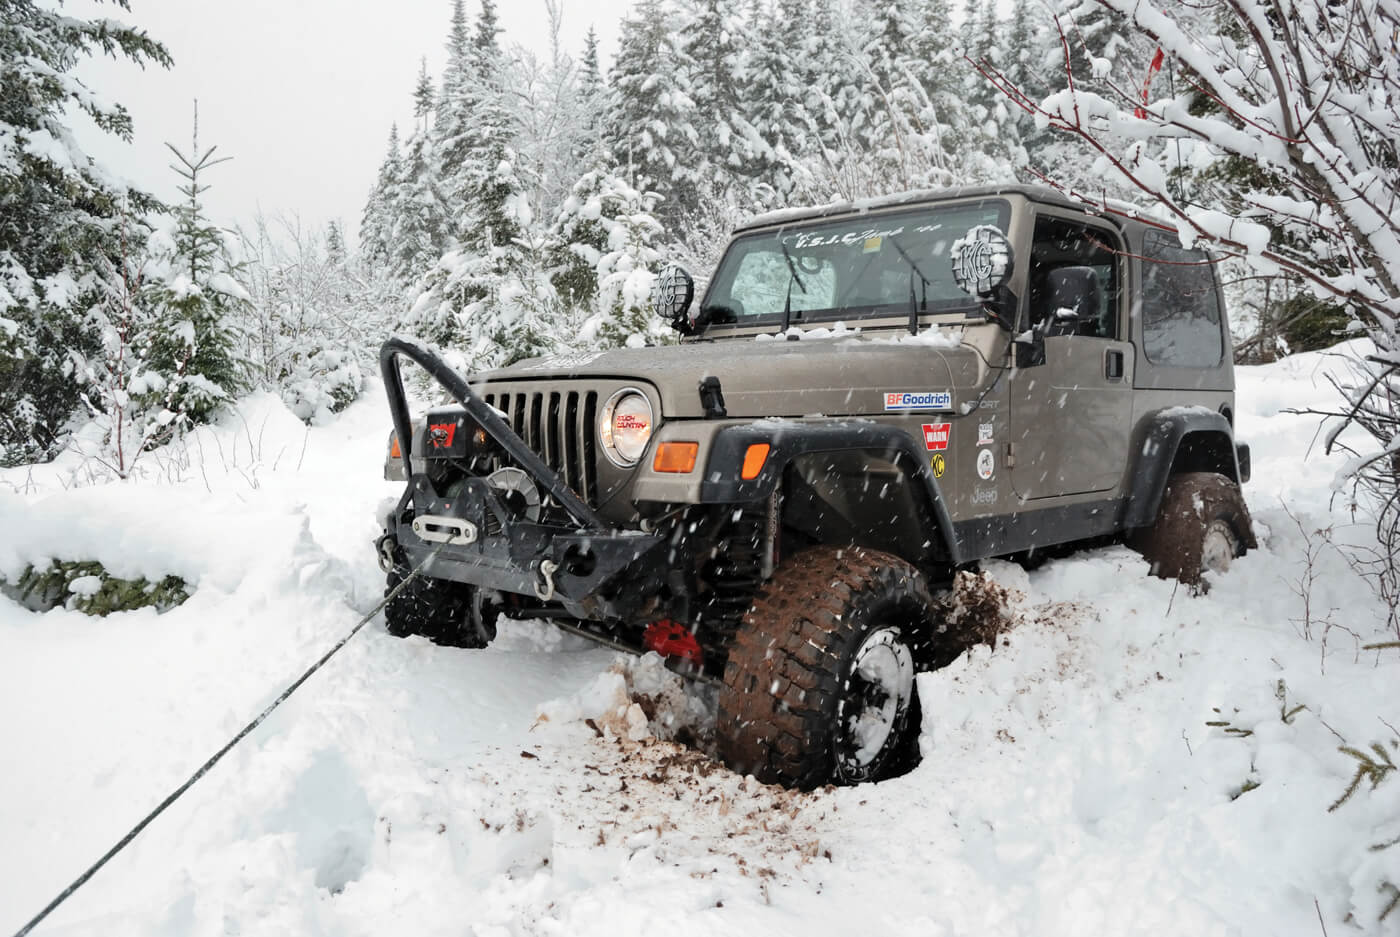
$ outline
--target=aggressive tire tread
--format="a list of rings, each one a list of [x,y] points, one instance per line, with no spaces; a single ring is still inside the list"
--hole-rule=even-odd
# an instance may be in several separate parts
[[[1209,472],[1192,472],[1173,475],[1164,490],[1156,519],[1153,524],[1134,533],[1128,541],[1149,561],[1152,573],[1162,578],[1174,578],[1185,584],[1195,586],[1201,583],[1203,536],[1208,525],[1217,520],[1225,522],[1238,540],[1241,551],[1258,547],[1251,529],[1250,517],[1239,486],[1225,475]]]
[[[751,773],[761,780],[810,789],[832,780],[836,767],[833,743],[843,670],[878,617],[893,614],[912,629],[934,604],[921,573],[897,557],[864,548],[819,546],[790,558],[757,594],[736,635],[725,670],[716,730],[722,759],[737,770]]]

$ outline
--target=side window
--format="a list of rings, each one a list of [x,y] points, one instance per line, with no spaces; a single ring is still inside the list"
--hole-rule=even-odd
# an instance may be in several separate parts
[[[1119,316],[1121,288],[1120,263],[1121,246],[1117,235],[1107,229],[1053,216],[1041,216],[1036,223],[1030,262],[1029,311],[1031,328],[1043,327],[1053,312],[1050,283],[1052,271],[1068,267],[1089,267],[1099,282],[1097,309],[1081,310],[1077,335],[1119,339]]]
[[[1204,251],[1183,249],[1175,236],[1154,230],[1147,232],[1144,239],[1142,316],[1145,355],[1153,364],[1182,367],[1212,367],[1220,363],[1224,354],[1219,299],[1211,260]]]

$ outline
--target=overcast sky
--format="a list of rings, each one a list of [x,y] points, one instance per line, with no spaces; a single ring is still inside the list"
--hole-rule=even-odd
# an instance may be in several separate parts
[[[247,223],[256,213],[297,215],[305,225],[319,225],[338,217],[353,234],[369,188],[386,151],[389,126],[397,120],[402,131],[411,124],[411,95],[422,56],[435,78],[440,74],[452,0],[132,0],[129,15],[111,4],[71,0],[62,9],[74,15],[114,16],[144,29],[167,47],[175,61],[173,69],[139,68],[125,60],[104,60],[81,66],[77,74],[100,94],[129,107],[135,123],[135,140],[129,147],[75,120],[75,128],[88,152],[115,172],[163,198],[174,199],[177,181],[165,141],[189,150],[194,98],[199,98],[200,145],[217,144],[217,155],[234,158],[209,172],[208,209],[219,224]],[[629,0],[560,0],[563,13],[562,47],[577,61],[590,24],[597,29],[606,70]],[[548,54],[545,0],[497,0],[504,42]],[[480,0],[467,0],[468,15],[475,18]]]

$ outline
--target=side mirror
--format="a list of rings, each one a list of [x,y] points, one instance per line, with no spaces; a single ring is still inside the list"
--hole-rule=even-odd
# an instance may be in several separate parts
[[[653,313],[669,322],[677,328],[688,324],[686,317],[694,298],[694,280],[686,270],[676,265],[670,265],[658,276],[653,287],[651,303]]]
[[[1010,241],[999,228],[989,225],[981,225],[970,229],[952,245],[950,253],[954,280],[963,291],[981,299],[990,298],[994,291],[1009,280],[1014,266],[1013,250]]]
[[[1077,333],[1081,321],[1091,321],[1097,316],[1102,305],[1102,287],[1095,270],[1086,266],[1071,266],[1053,269],[1046,275],[1045,288],[1045,299],[1049,317],[1045,324],[1045,335],[1050,336],[1070,335]]]

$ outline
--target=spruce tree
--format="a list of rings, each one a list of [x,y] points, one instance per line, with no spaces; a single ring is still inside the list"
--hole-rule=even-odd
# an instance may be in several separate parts
[[[217,147],[199,148],[197,113],[189,153],[167,144],[177,161],[171,165],[181,180],[178,190],[184,198],[175,208],[167,237],[154,240],[143,274],[149,286],[149,301],[155,305],[161,323],[148,356],[152,369],[165,376],[169,386],[152,392],[151,405],[161,407],[168,416],[162,417],[173,431],[185,423],[206,423],[219,407],[248,386],[250,373],[237,352],[240,322],[246,319],[248,295],[236,278],[239,266],[232,257],[226,233],[208,219],[203,204],[206,171],[228,159],[214,157]]]
[[[415,129],[408,142],[398,176],[387,198],[389,213],[393,220],[390,242],[392,246],[388,271],[401,282],[414,283],[440,258],[448,244],[448,206],[442,190],[432,136],[433,90],[424,59],[414,93]]]
[[[62,444],[62,428],[79,403],[79,388],[72,378],[70,351],[86,357],[100,352],[98,328],[84,315],[104,294],[97,267],[121,265],[121,218],[126,211],[138,217],[159,206],[145,193],[125,190],[81,149],[67,125],[65,109],[70,106],[89,115],[100,130],[128,141],[133,133],[130,116],[120,104],[107,104],[72,73],[82,59],[93,52],[169,67],[172,60],[164,47],[145,32],[108,18],[85,20],[29,0],[0,0],[0,462],[10,463],[53,455]],[[114,0],[121,10],[130,10],[125,0]],[[132,225],[131,239],[139,239],[140,230]]]
[[[393,253],[393,229],[394,223],[392,197],[402,169],[398,128],[396,123],[391,126],[387,152],[362,213],[360,229],[360,250],[365,262],[374,269],[388,269]]]
[[[680,53],[667,26],[676,16],[664,0],[641,0],[622,24],[618,53],[610,74],[613,103],[608,115],[607,140],[617,165],[623,170],[628,184],[640,190],[657,192],[661,199],[658,209],[668,228],[674,228],[696,209],[697,197],[684,161],[691,155],[694,139],[694,106],[681,83]]]

